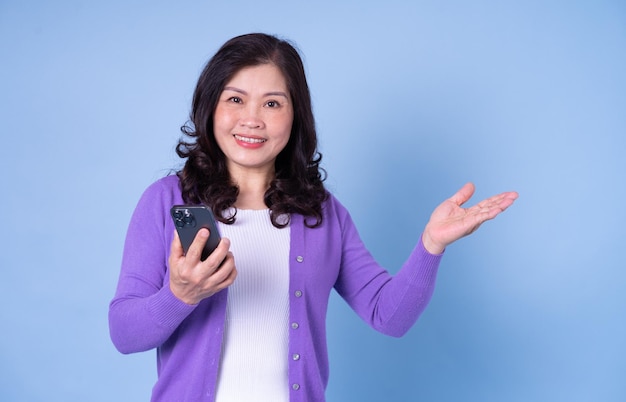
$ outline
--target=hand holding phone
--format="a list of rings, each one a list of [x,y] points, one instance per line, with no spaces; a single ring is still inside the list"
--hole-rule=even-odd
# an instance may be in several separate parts
[[[170,289],[177,298],[190,305],[194,305],[231,285],[237,276],[233,254],[228,249],[231,243],[226,239],[221,239],[218,228],[210,209],[201,205],[176,205],[171,208],[171,214],[180,242],[175,239],[171,244],[171,252],[169,258]],[[191,247],[196,247],[204,239],[200,239],[192,246],[197,234],[203,228],[209,229],[209,234],[201,254],[202,262],[192,259],[187,259],[185,256]],[[212,253],[217,255],[206,260]],[[219,258],[223,258],[220,263]]]
[[[215,249],[218,245],[221,238],[213,215],[210,209],[203,205],[174,205],[170,210],[173,221],[181,242],[184,252],[187,253],[192,242],[201,228],[207,228],[210,233],[201,255],[201,260],[204,261]]]

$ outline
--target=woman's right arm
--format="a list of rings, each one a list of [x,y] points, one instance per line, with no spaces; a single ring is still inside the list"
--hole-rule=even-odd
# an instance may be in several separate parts
[[[127,232],[117,290],[109,308],[109,323],[111,339],[118,350],[123,353],[130,353],[148,350],[159,346],[167,340],[186,317],[194,310],[195,306],[184,303],[171,292],[169,284],[167,264],[170,245],[174,233],[173,225],[169,220],[169,207],[178,202],[175,195],[162,184],[158,182],[148,188],[141,198],[132,216]]]

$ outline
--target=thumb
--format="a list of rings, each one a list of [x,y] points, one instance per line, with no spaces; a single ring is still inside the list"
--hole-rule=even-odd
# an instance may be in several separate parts
[[[474,183],[468,182],[449,199],[451,201],[460,207],[462,205],[470,199],[474,193],[475,189]]]

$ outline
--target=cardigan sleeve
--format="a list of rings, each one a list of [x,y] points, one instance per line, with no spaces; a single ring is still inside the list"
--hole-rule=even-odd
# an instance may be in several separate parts
[[[119,279],[116,293],[109,306],[109,325],[111,339],[118,350],[123,353],[130,353],[148,350],[159,346],[166,341],[184,319],[196,308],[186,304],[174,296],[170,289],[167,262],[173,230],[169,230],[169,209],[176,200],[174,193],[166,184],[168,180],[160,180],[149,187],[141,197],[132,216],[128,229],[125,242]]]
[[[433,294],[438,269],[442,256],[430,254],[424,247],[420,239],[407,260],[396,274],[392,275],[377,263],[363,243],[347,210],[337,203],[337,214],[341,228],[342,247],[341,266],[335,289],[365,322],[378,331],[388,335],[399,337],[405,334],[414,324],[427,306]]]

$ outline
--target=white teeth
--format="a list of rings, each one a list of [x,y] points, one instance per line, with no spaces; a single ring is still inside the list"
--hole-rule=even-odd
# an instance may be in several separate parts
[[[248,143],[262,143],[266,141],[267,140],[263,139],[244,137],[239,135],[234,135],[237,140]]]

